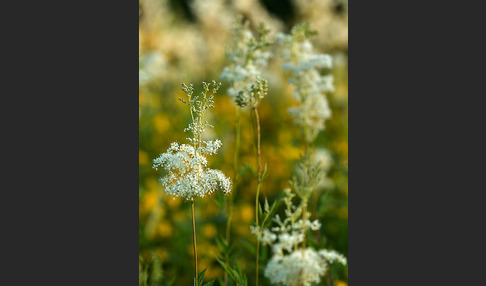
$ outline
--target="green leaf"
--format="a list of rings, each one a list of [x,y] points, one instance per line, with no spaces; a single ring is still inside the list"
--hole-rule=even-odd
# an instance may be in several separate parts
[[[219,259],[217,259],[218,261],[224,269],[237,284],[238,284],[238,281],[240,281],[238,273],[234,270],[229,267],[226,263]]]
[[[216,243],[218,247],[221,251],[223,254],[227,253],[228,245],[225,239],[226,238],[221,237],[217,237],[216,239]]]
[[[207,269],[206,267],[202,272],[198,274],[198,286],[202,286],[203,280],[205,273],[205,272]]]
[[[259,217],[262,218],[262,214],[263,214],[262,210],[261,205],[262,204],[258,203],[258,207]]]
[[[213,281],[208,282],[205,284],[203,285],[206,286],[212,286],[216,280],[211,280]]]

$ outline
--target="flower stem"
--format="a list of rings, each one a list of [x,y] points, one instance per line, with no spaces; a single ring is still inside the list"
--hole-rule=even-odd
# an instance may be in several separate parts
[[[257,239],[256,256],[256,285],[258,286],[259,270],[259,260],[258,262],[259,258],[259,240]]]
[[[194,285],[197,285],[197,278],[198,274],[197,265],[197,248],[196,239],[195,222],[194,207],[195,201],[193,201],[191,205],[192,220],[193,232],[193,241],[194,251],[194,255],[195,273],[194,271],[195,276],[194,281]]]
[[[259,223],[258,212],[259,199],[259,195],[262,178],[261,169],[261,163],[260,132],[260,123],[258,109],[254,107],[255,116],[256,120],[257,134],[257,156],[258,174],[257,187],[255,205],[255,218],[256,224],[258,227]],[[259,270],[259,241],[257,238],[256,257],[256,286],[258,286]]]
[[[333,285],[330,277],[329,270],[326,272],[326,277],[328,286],[332,286]]]

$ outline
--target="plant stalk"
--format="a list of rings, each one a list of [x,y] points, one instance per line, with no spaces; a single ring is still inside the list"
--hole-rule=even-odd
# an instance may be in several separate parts
[[[257,158],[258,174],[257,187],[255,205],[255,216],[256,226],[260,225],[259,224],[258,212],[259,198],[260,188],[262,179],[261,168],[261,148],[260,144],[261,138],[260,127],[260,123],[258,109],[254,107],[255,116],[256,120],[257,134]],[[259,241],[257,238],[256,257],[256,286],[258,286],[259,270]]]
[[[195,201],[193,201],[191,205],[192,218],[193,234],[193,238],[194,254],[194,258],[195,270],[194,275],[195,273],[194,284],[196,286],[197,284],[197,278],[198,274],[197,263],[197,246],[196,239],[195,222],[194,207]]]

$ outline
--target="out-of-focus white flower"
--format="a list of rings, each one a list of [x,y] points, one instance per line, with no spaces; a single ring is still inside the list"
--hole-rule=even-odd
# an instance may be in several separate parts
[[[255,235],[265,245],[272,245],[273,256],[267,265],[264,273],[266,277],[270,279],[271,283],[288,286],[309,285],[320,282],[322,276],[326,273],[329,263],[338,262],[342,264],[346,264],[346,258],[334,250],[328,250],[322,249],[318,251],[301,244],[305,241],[305,234],[308,229],[314,230],[319,230],[321,226],[319,220],[309,221],[310,213],[306,211],[302,204],[296,207],[292,204],[292,198],[296,195],[288,187],[285,191],[286,196],[284,200],[286,206],[285,217],[283,221],[277,213],[273,219],[278,226],[271,228],[271,231],[266,228],[262,229],[257,226],[250,226],[251,233]]]
[[[324,259],[330,263],[332,263],[336,261],[344,265],[347,264],[347,259],[341,254],[333,250],[329,250],[323,249],[319,251],[319,255],[321,255]]]
[[[315,54],[311,43],[308,39],[309,30],[307,25],[300,25],[293,28],[291,35],[278,34],[275,40],[285,48],[281,54],[283,60],[282,69],[291,73],[289,83],[295,85],[293,97],[300,103],[296,106],[289,108],[289,112],[294,119],[295,123],[303,127],[305,139],[310,143],[314,140],[320,131],[324,130],[325,126],[325,122],[331,115],[331,111],[326,97],[326,93],[334,91],[333,80],[331,75],[322,76],[319,69],[330,69],[332,66],[332,58],[326,54]]]
[[[321,256],[319,256],[317,252],[311,248],[305,248],[307,249],[298,250],[293,252],[289,255],[279,256],[281,255],[274,255],[268,263],[264,273],[266,277],[270,279],[271,283],[289,286],[294,286],[301,285],[308,286],[314,282],[319,283],[321,278],[325,273],[327,269],[327,265]]]
[[[233,28],[233,45],[230,52],[226,55],[230,59],[230,64],[224,68],[220,78],[228,80],[232,86],[228,90],[228,95],[235,97],[242,91],[249,93],[252,86],[261,75],[261,71],[267,64],[271,54],[266,48],[266,46],[262,41],[265,39],[256,39],[250,30],[247,22],[242,22],[239,18]]]
[[[277,239],[277,235],[266,229],[261,230],[259,227],[255,226],[250,226],[250,230],[252,234],[253,234],[258,237],[256,238],[258,239],[266,245],[271,244]]]
[[[317,252],[311,248],[306,248],[293,251],[290,255],[274,255],[268,263],[264,273],[266,277],[270,279],[271,283],[276,284],[280,284],[288,286],[294,286],[301,285],[308,286],[314,283],[318,283],[321,281],[321,277],[324,276],[328,268],[328,263],[332,263],[336,261],[342,264],[346,264],[346,259],[340,254],[334,251],[322,250]]]

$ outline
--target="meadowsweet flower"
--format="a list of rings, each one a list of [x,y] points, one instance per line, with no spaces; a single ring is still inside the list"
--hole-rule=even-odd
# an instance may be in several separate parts
[[[265,37],[268,32],[262,24],[260,28],[260,38],[256,39],[251,31],[250,31],[248,22],[242,22],[241,18],[239,18],[236,25],[233,28],[233,46],[231,52],[227,53],[230,64],[223,69],[223,73],[221,75],[221,79],[226,79],[231,83],[231,87],[228,90],[228,95],[234,97],[238,96],[241,92],[245,92],[250,93],[252,86],[261,74],[261,70],[266,66],[271,54],[267,49],[268,43],[266,42]]]
[[[331,263],[335,262],[336,261],[344,265],[347,263],[347,259],[341,254],[333,250],[329,250],[323,249],[319,251],[319,255],[320,255],[327,261]]]
[[[215,140],[213,141],[203,141],[203,145],[197,149],[190,145],[184,144],[172,143],[167,152],[161,155],[154,160],[154,168],[163,167],[167,171],[167,175],[160,180],[165,188],[165,192],[170,195],[176,197],[182,197],[188,200],[192,200],[197,196],[204,197],[214,192],[215,190],[220,189],[225,193],[231,192],[231,181],[220,171],[207,168],[207,159],[205,155],[209,155],[216,154],[217,150],[221,145],[221,141]]]
[[[299,206],[293,205],[292,200],[296,195],[290,188],[284,189],[285,195],[284,202],[286,206],[285,217],[283,221],[277,213],[272,220],[278,225],[270,229],[253,226],[250,227],[251,231],[263,244],[272,246],[272,257],[266,267],[264,274],[273,284],[278,284],[287,286],[310,285],[313,283],[319,283],[327,271],[329,263],[338,262],[345,265],[347,262],[344,256],[333,250],[322,249],[317,251],[304,245],[306,230],[319,230],[321,226],[319,220],[309,221],[310,214],[305,208],[307,202],[301,201]]]
[[[196,197],[204,197],[219,189],[226,194],[231,192],[231,181],[219,170],[207,168],[208,161],[207,156],[216,154],[218,149],[222,146],[222,142],[218,139],[214,140],[202,140],[202,134],[207,127],[212,127],[208,123],[203,121],[204,116],[206,111],[213,106],[213,96],[219,88],[220,84],[213,81],[212,86],[212,93],[208,95],[210,91],[210,83],[203,83],[204,87],[201,100],[198,96],[193,97],[194,87],[183,84],[183,90],[188,96],[188,101],[180,99],[183,103],[188,103],[193,120],[185,130],[193,132],[193,138],[187,138],[192,145],[186,144],[172,143],[165,153],[161,154],[158,158],[154,159],[153,168],[163,167],[168,173],[160,180],[165,189],[165,192],[174,197],[181,197],[193,202]]]
[[[302,250],[292,252],[290,255],[274,255],[269,262],[264,272],[265,276],[269,278],[271,283],[289,286],[294,286],[301,285],[308,286],[312,283],[319,283],[321,278],[325,273],[327,269],[327,265],[321,256],[316,251],[311,248],[307,248]]]
[[[289,112],[292,116],[296,124],[303,127],[305,139],[310,143],[316,138],[317,134],[325,128],[324,121],[331,117],[331,110],[325,95],[326,93],[334,91],[333,81],[333,77],[329,75],[322,76],[319,70],[332,68],[332,59],[329,55],[323,54],[315,54],[311,43],[307,38],[314,33],[309,28],[307,24],[294,26],[290,35],[280,34],[276,35],[276,41],[285,48],[281,54],[283,60],[282,69],[290,73],[289,84],[295,85],[293,97],[300,103],[296,106],[289,108]]]

